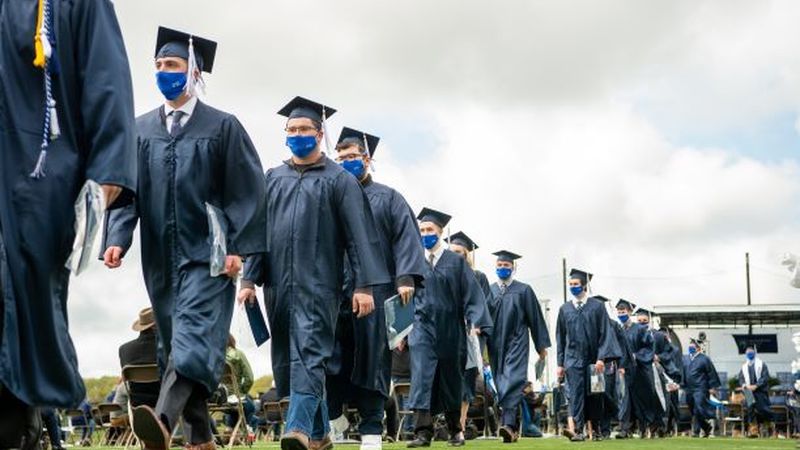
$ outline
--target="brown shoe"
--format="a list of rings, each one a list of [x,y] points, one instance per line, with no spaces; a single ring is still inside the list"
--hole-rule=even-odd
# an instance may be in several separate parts
[[[198,444],[191,444],[186,446],[185,449],[188,450],[216,450],[216,445],[214,441],[209,441],[209,442]]]
[[[328,450],[333,449],[334,445],[329,436],[325,436],[322,440],[310,440],[308,446],[309,450]]]
[[[502,426],[498,431],[498,433],[504,443],[512,443],[517,441],[518,439],[517,433],[507,426]]]
[[[281,438],[280,442],[282,450],[310,450],[310,441],[308,436],[303,433],[299,431],[291,431],[284,434]]]
[[[141,442],[145,450],[168,450],[170,446],[170,433],[158,417],[155,412],[151,407],[143,405],[133,408],[133,432]]]
[[[748,437],[751,438],[755,438],[759,437],[759,426],[756,424],[750,424],[748,428]]]

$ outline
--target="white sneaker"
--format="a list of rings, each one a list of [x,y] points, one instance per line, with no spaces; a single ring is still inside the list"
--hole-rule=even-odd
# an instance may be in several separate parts
[[[349,428],[350,424],[346,416],[343,414],[334,420],[330,420],[330,431],[329,436],[332,442],[340,442],[344,441],[344,432]]]
[[[362,435],[361,440],[360,450],[382,450],[382,435]]]

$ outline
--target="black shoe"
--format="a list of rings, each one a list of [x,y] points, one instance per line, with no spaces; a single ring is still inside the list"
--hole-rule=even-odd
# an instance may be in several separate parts
[[[148,406],[143,405],[133,408],[133,431],[141,443],[145,450],[168,450],[170,446],[170,433],[166,426],[163,424],[153,409]]]
[[[582,442],[586,440],[586,439],[583,433],[578,433],[573,436],[570,439],[571,442]]]
[[[617,439],[627,439],[631,437],[629,433],[626,431],[621,431],[614,437]]]
[[[504,443],[511,443],[516,442],[517,438],[516,434],[511,427],[507,426],[502,426],[499,430],[498,434]]]
[[[407,448],[413,448],[430,447],[432,434],[427,431],[421,431],[416,435],[415,439],[411,441],[407,444]]]
[[[603,441],[604,439],[602,435],[600,434],[593,434],[592,439],[592,441]]]

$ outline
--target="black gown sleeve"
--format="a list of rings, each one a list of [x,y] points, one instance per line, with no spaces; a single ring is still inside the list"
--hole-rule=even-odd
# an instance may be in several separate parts
[[[229,255],[246,256],[266,251],[266,186],[264,182],[262,167],[257,153],[247,133],[239,121],[233,116],[227,116],[223,124],[222,132],[225,142],[225,160],[222,208],[228,220],[227,251]]]
[[[419,286],[423,278],[424,268],[424,255],[420,241],[420,234],[413,213],[404,198],[397,192],[393,190],[390,200],[390,209],[392,228],[392,248],[395,265],[395,274],[397,278],[404,277],[413,277],[415,285]]]
[[[549,335],[544,317],[541,310],[541,306],[534,292],[530,286],[526,286],[523,302],[523,306],[526,324],[528,325],[537,353],[541,353],[545,349],[551,346]]]
[[[375,225],[368,199],[362,189],[357,180],[348,173],[342,172],[336,177],[335,184],[337,207],[337,214],[345,234],[347,253],[352,269],[355,289],[389,283],[391,280],[382,258],[380,244],[374,236]]]
[[[106,226],[103,243],[101,251],[113,246],[117,246],[123,249],[122,255],[126,255],[132,244],[133,235],[138,221],[139,216],[135,200],[131,203],[124,207],[106,212]]]
[[[128,60],[119,25],[111,2],[106,0],[79,2],[80,7],[73,8],[72,34],[75,38],[75,65],[80,68],[79,81],[82,90],[80,96],[80,122],[83,126],[84,134],[77,137],[79,146],[86,149],[86,178],[101,184],[117,185],[123,189],[116,201],[108,207],[112,209],[130,204],[134,195],[137,169],[135,131],[132,85]]]
[[[556,325],[557,367],[564,367],[565,354],[566,336],[566,324],[564,323],[563,312],[563,308],[560,308],[557,318]]]

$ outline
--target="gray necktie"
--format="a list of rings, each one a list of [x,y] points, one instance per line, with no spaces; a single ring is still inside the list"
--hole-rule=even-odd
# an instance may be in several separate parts
[[[435,255],[432,253],[431,253],[428,260],[429,264],[431,267],[432,268],[434,267],[434,263]]]
[[[503,294],[504,294],[507,288],[507,284],[503,283],[501,283],[500,286],[500,293]]]
[[[576,307],[576,309],[581,310],[583,306],[583,302],[581,301],[577,301],[575,305]]]
[[[182,129],[181,120],[186,113],[180,110],[176,110],[170,113],[173,119],[171,127],[169,133],[172,138],[176,137]]]

